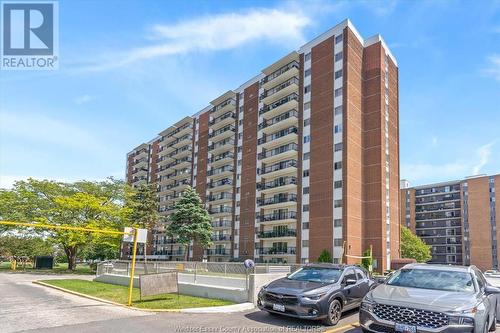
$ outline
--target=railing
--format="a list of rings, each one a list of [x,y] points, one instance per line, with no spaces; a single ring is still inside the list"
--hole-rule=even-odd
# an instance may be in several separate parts
[[[274,213],[258,215],[257,218],[260,222],[276,221],[281,220],[292,219],[296,219],[298,214],[294,211],[290,211],[288,212]]]
[[[274,188],[293,184],[297,185],[297,178],[295,177],[280,177],[280,178],[261,184],[263,183],[257,183],[257,188],[258,190],[262,190]]]
[[[224,228],[225,227],[232,227],[232,221],[228,220],[223,220],[221,221],[215,221],[211,223],[212,227],[216,228],[220,227]]]
[[[218,148],[227,144],[233,145],[235,144],[235,140],[231,137],[211,144],[209,147],[209,150],[213,150]]]
[[[232,185],[232,180],[228,178],[227,178],[214,182],[208,184],[208,188],[212,188],[225,185]]]
[[[260,83],[263,84],[264,84],[270,81],[284,73],[293,68],[295,68],[299,69],[299,63],[296,61],[292,61],[292,62],[280,68],[269,75],[262,79]]]
[[[208,160],[209,163],[212,163],[226,158],[230,158],[234,159],[234,153],[232,152],[225,152],[225,153],[212,157],[209,159]]]
[[[257,201],[258,206],[263,206],[275,204],[279,203],[292,202],[296,202],[297,198],[296,194],[287,194],[283,195],[278,195],[273,197],[267,198],[261,199],[263,198],[258,198]]]
[[[297,167],[297,161],[295,160],[286,160],[288,161],[283,161],[273,165],[265,167],[261,169],[260,170],[260,174],[265,174],[280,170],[282,170],[291,167]]]
[[[225,101],[213,108],[211,110],[212,113],[216,112],[221,109],[228,105],[229,104],[236,106],[236,102],[233,98],[229,98],[229,99]]]
[[[228,165],[220,168],[209,170],[207,173],[208,176],[211,176],[219,174],[226,172],[233,172],[234,170],[232,165]]]
[[[258,155],[258,159],[263,159],[281,154],[290,151],[296,151],[300,150],[298,145],[294,143],[290,143],[264,152],[259,153]]]
[[[259,110],[259,115],[261,115],[270,111],[276,108],[293,100],[294,100],[298,101],[299,97],[296,93],[293,93],[269,105],[266,105]]]
[[[187,134],[183,136],[182,137],[177,139],[170,143],[166,146],[167,148],[171,147],[184,140],[192,140],[193,138],[194,137],[190,134]]]
[[[293,84],[299,85],[299,81],[296,77],[292,77],[292,78],[272,88],[267,90],[263,93],[260,95],[260,99],[263,99],[267,97],[271,96],[276,93],[285,88]]]
[[[215,208],[211,208],[208,210],[210,214],[228,213],[232,213],[232,207],[228,206],[222,206]]]
[[[269,248],[259,248],[258,250],[259,254],[264,255],[295,255],[296,253],[296,248],[294,247],[280,248],[271,247],[267,247]]]
[[[206,252],[207,255],[230,255],[230,250],[222,249],[207,249]]]
[[[211,237],[212,241],[230,241],[232,239],[231,235],[226,235],[222,234],[224,235],[214,235]]]
[[[267,127],[271,126],[289,118],[294,117],[298,118],[298,113],[296,109],[292,109],[292,110],[286,112],[267,121],[265,120],[258,125],[259,130],[261,130]]]
[[[234,133],[236,131],[236,127],[235,126],[230,124],[230,125],[225,126],[220,129],[217,130],[209,134],[209,138],[212,138],[220,134],[230,131]]]
[[[276,231],[263,231],[259,232],[258,237],[261,238],[269,238],[288,237],[296,237],[296,230],[292,229],[286,229],[288,230]]]
[[[273,140],[278,139],[292,133],[298,133],[298,128],[294,126],[284,129],[269,135],[264,135],[263,137],[258,139],[258,145],[273,141]]]
[[[220,193],[215,195],[211,195],[207,196],[207,199],[210,203],[210,201],[214,201],[226,199],[231,199],[233,198],[233,194],[228,192],[222,192]]]
[[[211,125],[213,125],[218,123],[228,118],[232,118],[235,119],[235,113],[231,111],[229,111],[223,115],[216,118],[215,118],[208,123]]]

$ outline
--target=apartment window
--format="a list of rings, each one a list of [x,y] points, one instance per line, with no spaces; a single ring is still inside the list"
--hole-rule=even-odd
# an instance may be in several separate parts
[[[308,212],[309,210],[309,206],[310,205],[306,204],[304,205],[303,206],[303,212]]]
[[[239,133],[238,136],[239,139],[242,139],[243,135],[243,133]]]
[[[244,106],[240,106],[239,108],[239,112],[242,113],[243,113],[244,109]]]
[[[342,131],[342,126],[340,123],[339,125],[335,125],[334,128],[334,133],[341,133]]]
[[[304,61],[307,61],[311,59],[311,53],[310,52],[306,54],[305,53]]]
[[[303,171],[303,177],[306,178],[304,177],[309,177],[309,169],[307,169]]]
[[[309,240],[302,240],[302,247],[309,247]]]
[[[238,166],[241,166],[242,164],[242,160],[238,160]]]
[[[342,163],[340,160],[339,162],[335,162],[334,165],[334,170],[338,170],[342,169]]]
[[[304,87],[304,93],[309,93],[311,91],[311,87],[312,86],[308,85]]]
[[[335,44],[337,44],[343,41],[343,36],[341,33],[339,36],[338,34],[335,38]]]
[[[238,149],[238,152],[240,152],[242,151],[242,147],[238,147],[237,151]]]
[[[336,115],[342,115],[342,106],[337,106],[336,108],[335,106],[334,113]]]
[[[237,187],[236,189],[236,193],[240,193],[240,187]]]
[[[239,125],[242,126],[243,124],[243,120],[241,120],[243,119],[239,120]]]
[[[334,219],[334,227],[341,227],[342,225],[342,219]]]
[[[305,222],[303,223],[302,224],[302,229],[309,229],[309,222]]]
[[[342,188],[342,181],[335,181],[334,184],[334,188]]]
[[[308,160],[310,157],[310,152],[306,152],[308,153],[304,153],[303,158],[303,160]]]
[[[334,150],[335,152],[340,151],[342,151],[343,147],[343,144],[341,143],[337,143],[336,145],[335,143]]]
[[[304,73],[304,76],[307,77],[311,75],[311,69],[309,68],[310,69],[306,69]]]
[[[311,105],[311,103],[310,102],[306,102],[305,104],[304,102],[304,110],[306,110],[310,109]]]
[[[303,190],[303,194],[309,194],[309,189],[311,188],[307,187],[304,187]]]
[[[235,219],[236,221],[240,221],[240,216],[239,215],[235,215]]]
[[[334,208],[338,208],[342,207],[342,200],[334,200]]]
[[[304,120],[304,127],[311,125],[310,124],[310,118],[308,118]]]
[[[342,96],[342,88],[339,88],[335,90],[335,97],[339,97]]]
[[[341,51],[336,54],[335,55],[335,61],[339,61],[343,59],[343,52]]]
[[[343,239],[341,238],[335,238],[334,241],[334,246],[339,246],[339,247],[343,246]]]
[[[304,140],[303,138],[304,143],[306,143],[310,142],[310,135],[308,135],[304,136]]]
[[[343,74],[342,69],[335,72],[335,79],[337,79],[343,76]]]

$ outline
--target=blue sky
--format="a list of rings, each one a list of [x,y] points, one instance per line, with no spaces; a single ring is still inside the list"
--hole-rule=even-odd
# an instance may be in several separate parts
[[[500,1],[214,1],[77,1],[61,0],[59,6],[60,30],[60,69],[53,72],[0,72],[0,187],[9,187],[14,180],[32,177],[72,181],[79,179],[102,179],[108,176],[124,177],[126,153],[132,148],[153,138],[157,133],[185,115],[194,114],[223,92],[237,87],[269,64],[348,17],[364,37],[381,33],[399,62],[400,73],[400,120],[401,176],[416,184],[454,179],[480,173],[500,173]]]

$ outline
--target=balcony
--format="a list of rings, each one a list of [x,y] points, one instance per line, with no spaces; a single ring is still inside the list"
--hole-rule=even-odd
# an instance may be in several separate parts
[[[213,118],[217,118],[222,115],[228,111],[234,110],[236,107],[236,103],[235,99],[231,98],[227,100],[218,105],[211,110],[211,115]]]
[[[264,134],[264,136],[258,139],[258,145],[260,145],[265,149],[270,149],[277,146],[290,142],[298,143],[298,128],[295,126],[293,126],[288,128],[281,130],[268,135]]]
[[[258,159],[265,163],[272,163],[284,159],[289,159],[297,156],[298,151],[300,147],[295,143],[290,143],[270,150],[264,151],[258,154]]]
[[[269,231],[263,231],[259,232],[258,237],[262,239],[273,238],[291,238],[296,237],[296,230],[292,229],[286,229],[288,230],[274,231],[275,230]]]
[[[232,179],[226,178],[216,181],[213,181],[207,184],[207,187],[213,191],[218,191],[216,192],[232,189],[233,187],[233,183]]]
[[[204,251],[206,251],[206,255],[211,256],[229,256],[230,254],[230,250],[228,249],[208,249]]]
[[[258,126],[258,129],[262,131],[265,135],[271,134],[275,132],[292,126],[296,126],[298,123],[298,110],[294,109],[287,112],[281,114],[271,119],[262,121]]]
[[[234,154],[231,150],[222,154],[214,156],[208,159],[208,163],[214,168],[229,163],[234,163]]]
[[[264,176],[269,178],[281,175],[289,174],[294,173],[296,176],[297,170],[297,161],[292,159],[293,160],[284,161],[274,164],[273,165],[264,167],[258,170],[262,176],[263,174]]]
[[[186,188],[190,186],[190,181],[188,180],[182,180],[184,181],[176,182],[172,188],[176,190],[177,192],[182,191]]]
[[[275,71],[261,80],[260,84],[264,89],[268,89],[295,76],[298,76],[300,67],[298,61],[293,61]]]
[[[210,224],[212,224],[212,228],[231,228],[232,226],[232,221],[230,220],[220,220],[218,221],[214,221]]]
[[[233,194],[229,192],[219,192],[221,193],[213,194],[207,196],[207,201],[210,202],[211,205],[218,204],[225,202],[231,202],[233,198]]]
[[[294,247],[276,248],[278,247],[265,247],[257,249],[259,254],[262,255],[295,255],[296,253],[296,248]]]
[[[224,234],[220,234],[218,235],[214,235],[211,237],[212,241],[220,242],[223,241],[228,242],[226,241],[231,241],[232,239],[231,235]]]
[[[134,167],[138,168],[142,166],[147,166],[148,162],[148,159],[145,157],[139,159],[135,159],[133,164],[134,166]]]
[[[216,180],[222,178],[226,178],[232,175],[234,170],[232,169],[234,169],[232,165],[227,165],[216,169],[212,169],[207,172],[207,178],[212,180]]]
[[[209,134],[209,138],[213,141],[217,140],[217,141],[232,137],[234,137],[236,132],[236,128],[234,125],[230,124],[223,127]]]
[[[295,92],[271,104],[263,106],[259,111],[259,115],[262,115],[265,119],[269,119],[277,116],[285,111],[287,111],[298,108],[298,103],[299,97]]]
[[[218,155],[222,153],[227,151],[234,150],[235,140],[231,137],[211,144],[208,149],[211,154]]]
[[[231,111],[226,113],[219,117],[215,118],[209,122],[210,127],[214,130],[216,130],[222,127],[230,124],[234,124],[234,123],[236,119],[236,114]]]
[[[191,156],[186,156],[171,163],[166,167],[171,168],[172,168],[177,170],[185,168],[189,166],[191,166],[192,161],[193,161]]]
[[[208,210],[211,215],[222,216],[224,216],[231,215],[233,210],[231,206],[221,205],[220,206],[212,207]]]
[[[265,104],[269,104],[274,101],[278,100],[292,93],[298,92],[299,85],[299,81],[297,77],[292,77],[292,78],[266,91],[260,95],[261,101]]]
[[[297,177],[281,177],[271,181],[257,184],[257,190],[264,194],[272,193],[278,191],[283,192],[292,191],[296,189],[297,185]]]
[[[284,223],[295,222],[297,218],[297,213],[294,211],[281,211],[281,212],[266,214],[259,214],[257,217],[258,222],[263,223],[269,222],[274,223]]]
[[[275,209],[283,207],[292,205],[296,205],[297,201],[297,197],[296,194],[292,193],[288,194],[281,193],[268,198],[258,198],[257,201],[257,205],[262,208],[269,209]]]

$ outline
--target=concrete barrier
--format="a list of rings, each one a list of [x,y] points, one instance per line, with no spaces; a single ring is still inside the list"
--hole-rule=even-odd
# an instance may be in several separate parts
[[[257,297],[260,290],[263,286],[274,280],[285,277],[288,273],[283,272],[277,273],[255,274],[250,274],[249,277],[248,300],[248,302],[252,302],[256,305],[257,301]]]

